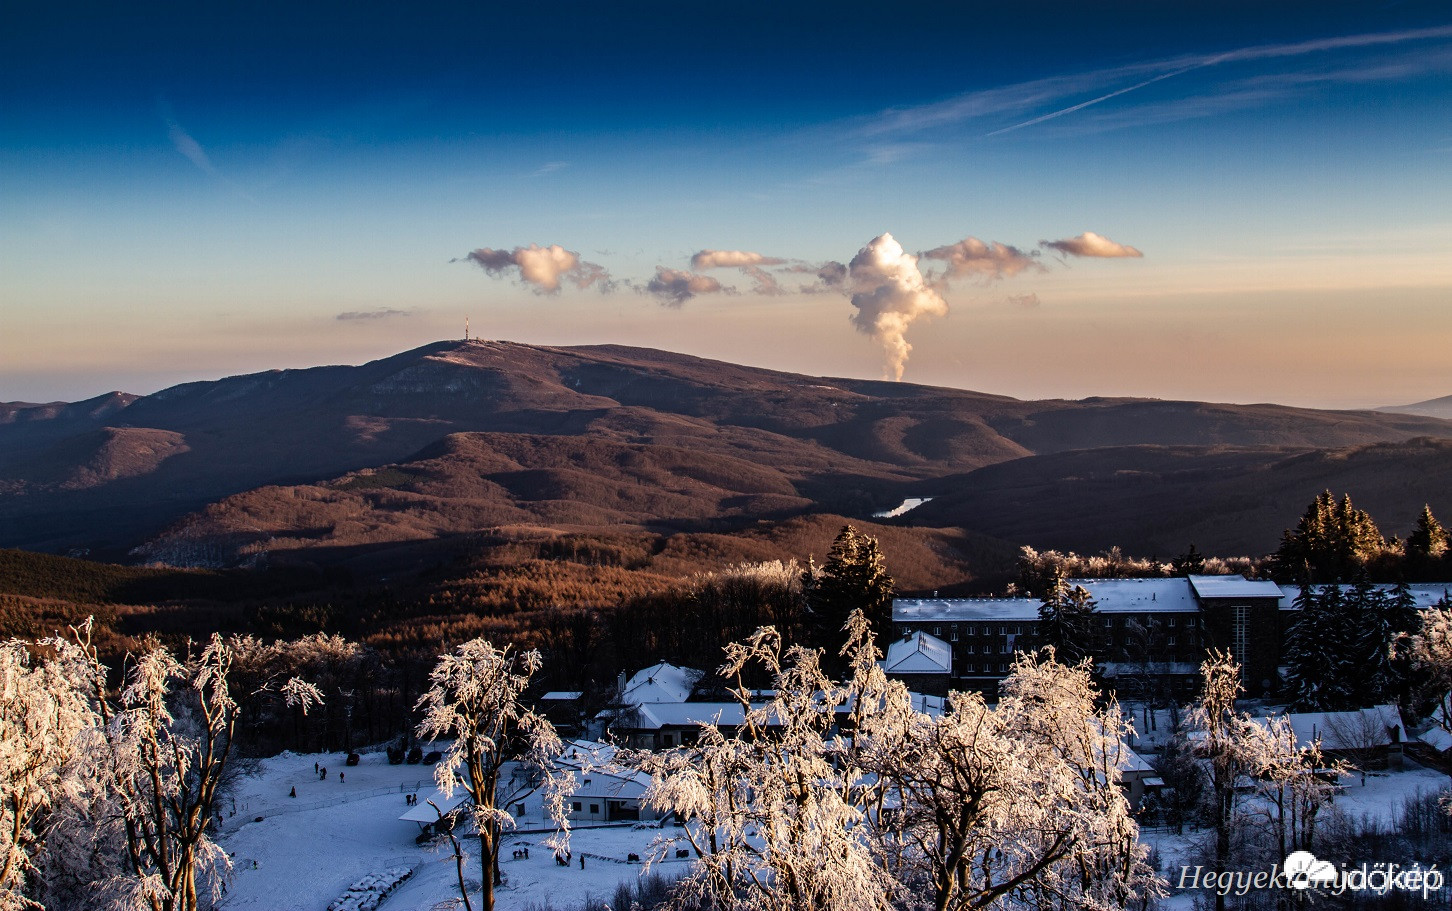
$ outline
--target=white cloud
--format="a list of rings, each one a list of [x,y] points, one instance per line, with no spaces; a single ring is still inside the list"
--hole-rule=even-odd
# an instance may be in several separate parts
[[[722,251],[705,249],[698,252],[692,256],[691,264],[693,269],[700,271],[714,268],[777,265],[783,264],[785,260],[777,258],[767,257],[759,253],[747,251]]]
[[[1075,237],[1052,241],[1041,241],[1042,246],[1056,250],[1062,253],[1078,257],[1105,258],[1138,258],[1143,256],[1142,252],[1135,248],[1118,243],[1096,233],[1087,231]]]
[[[852,304],[858,311],[852,318],[854,327],[881,343],[887,358],[885,374],[896,380],[901,380],[912,347],[904,336],[912,323],[922,316],[942,316],[948,313],[947,303],[937,291],[928,286],[918,267],[917,257],[907,254],[891,234],[885,233],[873,240],[856,254],[848,267]]]
[[[511,268],[518,268],[521,280],[533,287],[537,293],[554,293],[559,291],[563,280],[568,280],[579,288],[585,288],[597,283],[603,292],[614,288],[608,272],[600,265],[581,260],[578,254],[557,245],[542,247],[534,243],[526,247],[516,247],[511,250],[482,248],[470,252],[464,259],[473,262],[490,274],[497,275]]]

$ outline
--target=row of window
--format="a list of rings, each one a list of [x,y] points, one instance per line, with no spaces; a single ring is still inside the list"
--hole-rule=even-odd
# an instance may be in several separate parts
[[[972,624],[961,629],[962,634],[970,637],[979,635],[994,636],[994,626],[990,624],[980,627]],[[1009,625],[997,625],[997,634],[1002,636],[1023,634],[1025,625],[1021,624]],[[1103,620],[1103,627],[1110,628],[1126,623],[1128,619],[1105,616]],[[947,632],[950,641],[958,641],[960,633],[960,624],[950,624]],[[1161,621],[1169,628],[1177,628],[1180,617],[1168,616]],[[1185,617],[1183,626],[1192,629],[1198,626],[1198,617]],[[944,626],[935,624],[932,628],[932,635],[939,638],[944,637]],[[1027,624],[1027,633],[1032,634],[1036,624]],[[907,634],[912,631],[910,627],[904,626],[903,633]],[[1132,618],[1142,623],[1138,618]]]

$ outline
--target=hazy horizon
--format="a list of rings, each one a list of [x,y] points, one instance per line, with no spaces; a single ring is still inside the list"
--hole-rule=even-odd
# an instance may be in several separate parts
[[[811,375],[887,377],[1033,399],[1127,396],[1344,408],[1407,404],[1452,394],[1452,122],[1452,17],[1442,4],[1415,0],[1377,9],[1360,3],[1047,5],[1034,14],[956,6],[897,16],[865,3],[691,11],[653,2],[618,11],[577,3],[539,11],[449,4],[383,12],[327,3],[228,10],[25,9],[0,44],[0,401],[80,400],[112,390],[145,394],[176,383],[265,370],[365,361],[464,333],[545,345],[631,344]]]

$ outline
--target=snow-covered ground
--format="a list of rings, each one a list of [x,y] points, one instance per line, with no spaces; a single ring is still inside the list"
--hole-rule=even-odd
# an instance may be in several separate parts
[[[1327,813],[1339,813],[1356,820],[1370,819],[1391,827],[1396,824],[1405,803],[1421,795],[1437,794],[1449,786],[1448,776],[1408,760],[1402,769],[1369,773],[1363,787],[1359,772],[1342,776],[1340,782],[1343,789],[1333,800]],[[1175,888],[1183,866],[1193,867],[1198,863],[1204,863],[1202,847],[1211,836],[1208,830],[1193,832],[1187,828],[1183,835],[1157,831],[1143,832],[1141,838],[1159,852],[1159,869],[1169,882],[1169,895],[1162,904],[1165,911],[1187,911],[1194,906],[1196,891]],[[1405,858],[1364,858],[1368,863],[1410,860]]]
[[[241,779],[235,793],[235,816],[230,798],[223,802],[225,821],[219,842],[233,858],[234,878],[220,907],[226,911],[323,911],[363,877],[398,867],[412,868],[414,874],[383,901],[381,911],[432,911],[458,896],[452,856],[415,843],[419,825],[397,819],[408,810],[404,796],[417,790],[424,798],[433,790],[430,768],[422,765],[390,765],[382,752],[362,754],[360,766],[345,768],[341,754],[303,755],[285,753],[261,762],[257,774]],[[558,866],[542,843],[547,836],[541,819],[531,813],[504,843],[501,866],[507,882],[496,894],[500,911],[522,911],[530,906],[576,907],[588,897],[609,899],[622,881],[634,883],[642,866],[625,862],[629,853],[646,856],[651,842],[663,833],[659,829],[622,827],[576,829],[572,837],[573,864],[567,868]],[[672,859],[655,868],[669,878],[686,870],[686,862]],[[529,845],[530,859],[512,859],[514,849]],[[319,781],[314,762],[328,766],[328,779]],[[477,883],[479,875],[475,858],[465,876]]]
[[[235,876],[221,907],[227,911],[323,911],[364,877],[402,867],[414,871],[380,906],[381,911],[442,911],[457,894],[454,864],[449,854],[415,843],[418,824],[397,819],[408,809],[403,795],[418,790],[424,798],[433,791],[429,767],[418,765],[388,765],[384,753],[368,753],[357,767],[346,768],[339,754],[310,755],[285,754],[263,761],[256,774],[241,780],[235,794],[236,813],[226,817],[220,842],[233,857]],[[571,839],[573,864],[559,867],[543,843],[549,833],[534,801],[525,800],[530,811],[504,843],[501,867],[507,882],[497,892],[497,907],[504,911],[524,911],[531,907],[577,908],[587,899],[610,900],[620,882],[634,884],[643,867],[627,862],[628,854],[649,855],[651,841],[674,830],[624,827],[576,828]],[[1442,791],[1449,777],[1409,761],[1402,770],[1370,774],[1364,787],[1358,775],[1346,775],[1332,809],[1359,819],[1366,816],[1394,823],[1405,798]],[[1143,837],[1160,852],[1161,869],[1173,887],[1166,908],[1190,908],[1194,894],[1173,890],[1181,864],[1191,864],[1204,833],[1188,832],[1180,836],[1152,830]],[[668,878],[685,873],[689,862],[672,858],[656,868]],[[319,781],[313,763],[328,765],[328,779]],[[465,876],[478,884],[477,860],[472,860]],[[515,849],[529,846],[530,858],[514,858]],[[231,799],[224,801],[224,812],[231,813]]]

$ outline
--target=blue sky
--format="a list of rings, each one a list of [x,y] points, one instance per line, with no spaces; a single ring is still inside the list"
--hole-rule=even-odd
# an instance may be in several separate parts
[[[661,3],[551,6],[308,4],[17,5],[0,47],[0,401],[78,399],[116,388],[145,393],[175,382],[268,368],[360,361],[461,332],[465,316],[483,336],[549,344],[629,343],[809,373],[894,377],[1028,397],[1130,395],[1345,406],[1398,403],[1452,394],[1452,16],[1443,2],[1395,3],[1113,3],[1016,7],[958,3],[899,10],[878,4],[693,6]]]

